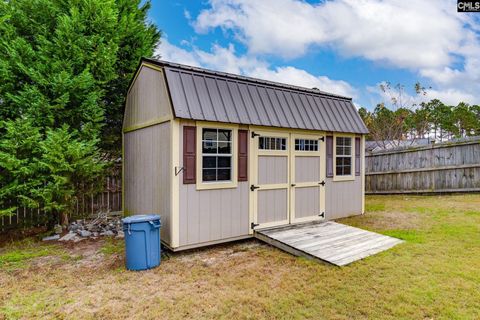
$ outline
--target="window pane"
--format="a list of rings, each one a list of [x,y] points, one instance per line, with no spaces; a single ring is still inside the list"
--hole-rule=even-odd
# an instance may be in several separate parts
[[[219,154],[231,154],[232,150],[232,130],[218,129],[203,129],[202,136],[202,151],[204,155],[202,157],[202,179],[207,182],[214,181],[231,180],[231,170],[232,160],[231,156],[216,156]]]
[[[344,170],[343,174],[346,175],[351,175],[351,166],[346,166],[343,168]]]
[[[295,142],[295,150],[300,151],[318,151],[318,142],[317,140],[309,139],[296,139]],[[281,139],[284,141],[285,145],[282,150],[286,150],[286,139]]]
[[[337,155],[341,155],[345,154],[343,152],[343,147],[338,145],[336,147],[336,153]]]
[[[203,144],[203,148],[202,152],[205,153],[217,153],[217,144],[218,143],[209,141],[205,141],[201,144]]]
[[[351,140],[353,139],[349,138],[344,138],[344,145],[347,146],[351,146]]]
[[[223,130],[219,129],[218,132],[218,140],[221,141],[231,141],[231,130]]]
[[[217,163],[217,157],[205,156],[203,158],[203,168],[216,168],[217,166],[216,161]]]
[[[286,150],[286,138],[282,138],[281,141],[282,139],[281,150]]]
[[[278,139],[277,137],[275,147],[276,150],[282,150],[282,142],[281,140],[283,139]]]
[[[202,177],[203,181],[216,181],[216,169],[203,169],[203,173]]]
[[[264,150],[286,150],[286,138],[268,137],[260,137],[259,140],[259,149]]]
[[[350,166],[351,164],[351,157],[344,157],[343,160],[344,158],[343,164],[347,166]]]
[[[205,140],[212,140],[216,141],[217,139],[217,129],[203,129],[203,135],[202,139]]]
[[[231,170],[229,169],[218,169],[218,181],[227,180],[231,180],[230,175]]]
[[[218,168],[231,168],[231,157],[218,157]]]
[[[218,145],[218,153],[221,154],[230,154],[231,152],[231,143],[229,142],[219,142]]]
[[[270,142],[271,139],[269,138],[265,138],[265,149],[271,149],[270,146],[271,145]]]
[[[343,175],[343,169],[342,171],[343,167],[338,165],[336,167],[336,175],[340,176]]]

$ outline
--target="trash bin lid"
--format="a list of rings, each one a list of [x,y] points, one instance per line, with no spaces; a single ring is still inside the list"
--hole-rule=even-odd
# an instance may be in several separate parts
[[[126,224],[136,223],[152,221],[156,220],[160,220],[160,216],[155,214],[144,214],[142,215],[135,215],[127,217],[123,219],[122,220],[123,223]]]

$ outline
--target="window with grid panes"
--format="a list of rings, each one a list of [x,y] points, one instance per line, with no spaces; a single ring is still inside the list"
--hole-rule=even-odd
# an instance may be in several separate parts
[[[347,176],[352,175],[352,137],[336,137],[336,155],[335,168],[337,176]]]
[[[225,181],[231,181],[232,169],[232,130],[224,129],[220,129],[204,128],[202,132],[202,181],[206,182]]]
[[[295,150],[298,151],[318,151],[318,140],[310,139],[295,139]]]
[[[263,137],[259,137],[259,149],[264,150],[279,150],[281,151],[286,150],[286,138],[278,137],[265,137],[261,136]]]

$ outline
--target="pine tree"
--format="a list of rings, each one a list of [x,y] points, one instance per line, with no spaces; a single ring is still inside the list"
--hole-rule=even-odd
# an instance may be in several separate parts
[[[120,131],[124,97],[131,76],[141,56],[150,56],[161,34],[147,20],[147,12],[150,7],[150,2],[120,0],[12,0],[0,2],[0,120],[0,207],[3,213],[12,211],[18,205],[43,208],[52,213],[52,217],[70,212],[78,192],[92,192],[91,188],[102,174],[105,165],[101,160],[107,152],[119,154]]]

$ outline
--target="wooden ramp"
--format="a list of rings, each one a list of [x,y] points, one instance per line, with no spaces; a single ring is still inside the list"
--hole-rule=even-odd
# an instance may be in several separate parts
[[[404,242],[402,240],[338,223],[331,221],[319,223],[311,223],[296,225],[291,225],[278,227],[255,231],[255,237],[278,248],[295,255],[313,259],[319,259],[338,266],[343,266],[353,262],[386,250],[398,244]]]

